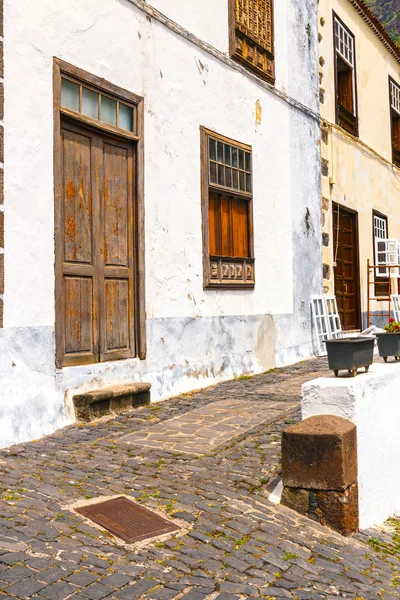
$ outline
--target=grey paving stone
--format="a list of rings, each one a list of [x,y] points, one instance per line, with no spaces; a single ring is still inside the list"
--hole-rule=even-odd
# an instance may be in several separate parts
[[[200,591],[194,590],[192,590],[182,596],[180,600],[204,600],[208,594],[206,594]]]
[[[61,568],[56,566],[37,573],[36,578],[40,580],[49,584],[57,582],[62,579],[70,575],[71,571],[66,571]]]
[[[77,587],[69,583],[65,582],[59,582],[51,585],[47,587],[43,590],[41,590],[40,595],[44,596],[52,600],[63,600],[77,591]]]
[[[91,584],[84,588],[81,592],[82,595],[90,600],[100,600],[109,596],[116,590],[106,586],[99,582]]]
[[[146,600],[172,600],[177,597],[178,592],[177,590],[169,589],[165,587],[161,588],[158,588],[146,595]]]
[[[81,587],[85,587],[99,579],[99,576],[93,573],[86,571],[81,571],[67,577],[66,581],[67,581]]]
[[[271,586],[272,587],[265,588],[263,591],[264,594],[273,598],[293,598],[293,595],[288,591],[282,588]]]
[[[29,577],[35,573],[33,570],[21,565],[12,567],[1,573],[1,579],[7,582],[11,583],[15,583],[25,578]]]
[[[29,578],[21,580],[13,585],[6,589],[5,592],[17,597],[18,598],[29,598],[46,587],[47,584],[43,583],[39,581],[33,577],[29,577]]]
[[[251,568],[251,564],[232,556],[229,556],[224,559],[225,564],[242,573]]]
[[[120,600],[137,600],[148,591],[153,588],[157,585],[157,581],[151,581],[143,579],[132,585],[127,586],[123,588],[114,594],[114,597]]]
[[[132,576],[116,573],[114,573],[107,576],[100,581],[102,585],[116,589],[120,589],[132,581]]]
[[[27,558],[26,554],[22,552],[8,552],[6,553],[1,555],[0,558],[0,563],[4,563],[13,566],[17,563],[22,562]]]

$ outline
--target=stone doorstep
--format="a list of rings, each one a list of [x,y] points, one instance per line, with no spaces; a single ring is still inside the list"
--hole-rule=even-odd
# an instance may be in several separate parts
[[[150,392],[151,384],[143,382],[134,382],[99,388],[83,393],[77,394],[72,397],[76,418],[78,421],[89,422],[104,416],[119,414],[150,403]]]

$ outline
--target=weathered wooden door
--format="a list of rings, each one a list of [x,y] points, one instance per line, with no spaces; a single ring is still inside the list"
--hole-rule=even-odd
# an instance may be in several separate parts
[[[60,215],[61,220],[56,229],[56,250],[61,258],[57,263],[59,268],[57,289],[60,290],[61,316],[56,328],[57,350],[57,362],[59,366],[88,363],[134,356],[134,231],[133,227],[134,211],[133,185],[134,155],[132,143],[81,127],[65,120],[61,128],[61,159],[62,175]]]
[[[357,220],[357,214],[349,211],[336,204],[333,204],[333,235],[334,253],[336,264],[334,271],[335,293],[340,317],[343,330],[351,330],[360,328],[360,306],[359,283],[358,243]]]

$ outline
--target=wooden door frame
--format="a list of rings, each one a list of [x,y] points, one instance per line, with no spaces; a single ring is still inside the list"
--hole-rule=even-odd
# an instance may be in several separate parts
[[[61,118],[67,118],[79,125],[110,136],[132,142],[133,146],[133,159],[135,171],[133,184],[133,199],[134,233],[133,247],[135,255],[134,274],[134,345],[136,349],[135,356],[143,361],[146,357],[145,274],[145,232],[144,209],[144,99],[141,97],[61,60],[54,57],[53,63],[53,150],[54,188],[54,221],[55,243],[55,321],[56,343],[55,361],[57,368],[64,367],[63,360],[61,328],[63,323],[62,306],[56,295],[62,290],[62,270],[61,223],[62,185]],[[87,84],[101,92],[105,92],[136,106],[136,129],[134,133],[121,131],[100,122],[96,123],[61,107],[61,75],[70,76],[82,83]]]
[[[357,269],[357,275],[356,279],[357,289],[357,296],[355,304],[359,322],[360,330],[362,329],[362,322],[361,299],[361,282],[360,277],[361,273],[360,268],[359,241],[359,232],[358,213],[356,210],[346,207],[339,203],[332,201],[332,219],[333,241],[333,249],[335,252],[335,243],[334,220],[334,214],[335,208],[339,207],[339,214],[342,212],[346,212],[354,216],[355,216],[355,227],[356,249],[356,258],[355,262]],[[335,291],[335,295],[336,293],[335,271],[333,276]]]

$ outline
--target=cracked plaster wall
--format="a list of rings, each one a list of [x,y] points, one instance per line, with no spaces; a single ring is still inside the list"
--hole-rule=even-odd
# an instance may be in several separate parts
[[[5,36],[10,41],[4,50],[7,77],[5,158],[6,270],[4,329],[0,334],[0,446],[39,436],[72,420],[69,389],[87,389],[101,384],[131,379],[151,381],[153,399],[160,399],[237,375],[258,372],[312,355],[309,296],[321,291],[319,124],[256,83],[152,19],[126,0],[93,0],[58,3],[40,0],[30,7],[20,0],[5,0]],[[54,245],[52,57],[56,56],[145,97],[145,164],[147,361],[129,360],[56,370],[54,363]],[[256,284],[255,291],[204,291],[202,284],[202,250],[200,188],[200,124],[253,146]],[[300,6],[293,0],[288,3],[276,3],[275,31],[277,86],[318,112],[316,0],[309,0]],[[182,23],[223,51],[227,49],[228,29],[226,2],[218,2],[212,24],[206,6],[193,1],[197,10],[182,14]],[[256,103],[262,108],[262,122],[256,124]],[[179,11],[172,17],[179,23]]]

